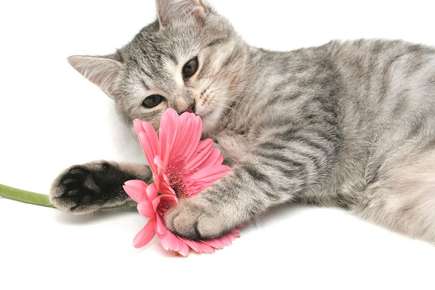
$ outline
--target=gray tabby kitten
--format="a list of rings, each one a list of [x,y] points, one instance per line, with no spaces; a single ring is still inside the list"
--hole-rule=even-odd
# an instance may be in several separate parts
[[[408,235],[435,242],[435,49],[400,41],[364,40],[353,42],[331,42],[323,46],[287,52],[275,52],[251,47],[243,41],[226,20],[201,0],[157,0],[158,20],[145,28],[126,46],[111,56],[74,56],[70,58],[71,65],[112,97],[117,107],[129,122],[137,118],[151,122],[157,127],[162,113],[170,106],[179,112],[193,111],[205,121],[205,134],[215,139],[233,168],[233,172],[197,197],[183,201],[168,214],[166,221],[169,228],[179,235],[192,239],[207,239],[219,236],[276,206],[287,203],[304,203],[345,208],[364,218]],[[76,214],[83,214],[131,203],[122,188],[124,181],[135,178],[150,179],[150,170],[140,165],[97,162],[70,168],[55,181],[50,198],[58,208]]]

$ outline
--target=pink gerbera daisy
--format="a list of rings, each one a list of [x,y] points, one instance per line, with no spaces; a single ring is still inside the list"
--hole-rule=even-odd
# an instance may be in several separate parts
[[[140,143],[143,148],[153,175],[153,184],[149,185],[139,180],[130,181],[125,184],[124,189],[131,198],[138,203],[137,207],[140,214],[148,219],[148,223],[137,235],[134,241],[134,245],[139,248],[147,245],[156,235],[160,240],[161,244],[165,250],[175,252],[186,257],[191,250],[197,253],[211,253],[228,245],[240,234],[237,230],[221,238],[207,241],[192,241],[178,236],[168,230],[164,222],[164,217],[167,211],[177,205],[179,199],[193,197],[230,172],[231,169],[223,164],[223,155],[215,148],[212,139],[201,140],[202,130],[202,122],[199,117],[191,113],[185,113],[180,116],[172,109],[168,109],[163,115],[161,120],[159,136],[149,123],[138,120],[134,121],[134,128],[139,138]]]

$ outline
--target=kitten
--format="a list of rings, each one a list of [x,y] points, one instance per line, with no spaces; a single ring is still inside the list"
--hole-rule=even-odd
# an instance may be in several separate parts
[[[227,20],[201,0],[157,0],[158,20],[145,28],[125,47],[110,56],[74,56],[69,59],[72,66],[107,93],[128,122],[138,118],[158,126],[161,114],[170,107],[180,112],[193,111],[204,119],[205,134],[215,139],[233,168],[233,172],[197,197],[182,202],[168,214],[166,221],[169,228],[179,235],[192,239],[207,239],[219,236],[276,206],[286,203],[304,203],[345,208],[364,218],[408,235],[435,242],[435,49],[398,41],[366,40],[351,42],[331,42],[323,46],[287,52],[274,52],[251,47],[242,40]],[[70,168],[60,175],[53,185],[51,200],[59,208],[75,214],[82,214],[130,203],[121,186],[125,181],[133,178],[150,179],[149,169],[139,165],[97,162]]]

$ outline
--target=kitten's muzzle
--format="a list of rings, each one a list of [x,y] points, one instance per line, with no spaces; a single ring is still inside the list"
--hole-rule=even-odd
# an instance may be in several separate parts
[[[176,109],[179,114],[181,114],[187,112],[192,113],[196,113],[196,104],[195,100],[192,100],[192,101],[188,103],[184,102],[180,102],[176,104]]]

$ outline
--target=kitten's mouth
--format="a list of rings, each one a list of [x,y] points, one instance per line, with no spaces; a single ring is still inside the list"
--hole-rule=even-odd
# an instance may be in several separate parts
[[[196,102],[194,102],[194,103],[184,110],[185,111],[180,112],[180,114],[187,113],[185,112],[190,113],[196,114]]]
[[[196,114],[196,102],[195,102],[185,111],[187,112]]]

